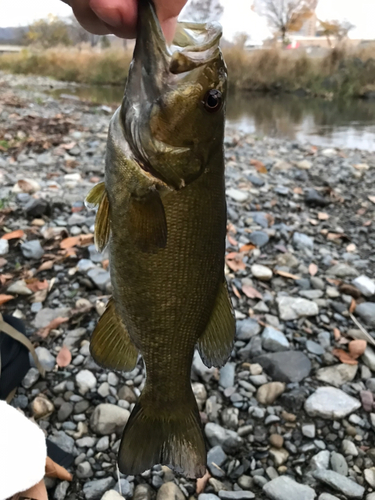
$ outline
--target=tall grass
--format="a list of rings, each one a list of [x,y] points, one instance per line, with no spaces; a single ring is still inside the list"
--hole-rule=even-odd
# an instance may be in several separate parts
[[[291,92],[302,89],[314,95],[331,94],[345,96],[359,96],[375,89],[375,43],[354,48],[338,47],[330,51],[324,57],[310,57],[304,50],[288,51],[273,48],[248,52],[237,46],[223,49],[230,76],[230,86],[240,89],[251,91],[278,91]],[[72,49],[54,49],[43,51],[35,51],[27,49],[18,54],[5,54],[0,56],[0,69],[13,73],[32,74],[54,77],[59,80],[90,84],[124,85],[132,55],[130,51],[108,49],[101,52]]]

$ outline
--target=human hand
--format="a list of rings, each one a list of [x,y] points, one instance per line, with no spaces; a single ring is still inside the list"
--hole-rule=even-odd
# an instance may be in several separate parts
[[[94,34],[102,35],[109,34],[114,34],[122,38],[134,38],[136,34],[137,10],[138,0],[63,0],[72,7],[75,16],[81,25],[88,31]],[[178,15],[188,0],[154,0],[157,14],[167,41],[171,42],[173,38],[176,26]]]

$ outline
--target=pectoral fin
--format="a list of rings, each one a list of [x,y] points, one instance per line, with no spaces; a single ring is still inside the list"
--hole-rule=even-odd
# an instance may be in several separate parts
[[[150,190],[147,195],[141,198],[132,198],[130,203],[129,212],[129,232],[134,242],[141,251],[149,253],[156,253],[160,248],[165,248],[167,241],[167,225],[164,207],[159,194],[157,190]]]
[[[220,287],[211,317],[205,331],[198,341],[198,349],[203,361],[208,368],[212,366],[219,367],[223,366],[230,356],[233,346],[236,324],[233,310],[228,291],[226,281]]]
[[[103,182],[98,184],[91,190],[86,198],[86,202],[99,207],[96,215],[94,235],[95,243],[96,247],[99,252],[102,252],[108,243],[110,233],[109,204],[108,198],[105,187],[105,183]]]
[[[98,364],[104,367],[115,370],[128,371],[132,370],[137,362],[138,352],[131,340],[129,335],[121,319],[116,312],[114,300],[111,298],[92,335],[90,346],[91,355]]]

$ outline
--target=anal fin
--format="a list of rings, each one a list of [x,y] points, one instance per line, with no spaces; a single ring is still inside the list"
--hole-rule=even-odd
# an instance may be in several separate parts
[[[92,335],[90,345],[90,351],[93,358],[98,364],[106,368],[115,370],[128,371],[132,370],[136,364],[138,355],[138,351],[132,342],[128,333],[121,319],[116,312],[114,300],[111,298],[108,303],[105,311],[101,317]]]
[[[154,189],[149,191],[147,195],[140,198],[133,197],[130,202],[128,223],[129,233],[137,247],[142,251],[148,253],[155,253],[160,249],[165,248],[167,241],[167,223],[163,204],[158,191]]]
[[[108,242],[110,234],[109,203],[107,193],[105,187],[105,183],[101,182],[94,186],[87,196],[86,198],[86,202],[95,206],[98,206],[98,210],[96,215],[94,235],[96,248],[100,252],[102,252],[106,246]]]
[[[236,325],[233,309],[227,287],[226,280],[220,286],[214,307],[209,321],[203,334],[198,341],[198,349],[204,363],[208,367],[219,367],[223,366],[230,356],[233,347]]]

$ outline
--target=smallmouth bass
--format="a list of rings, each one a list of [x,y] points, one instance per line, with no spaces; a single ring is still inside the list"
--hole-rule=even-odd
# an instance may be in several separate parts
[[[104,182],[94,187],[87,197],[87,202],[98,206],[94,238],[100,251],[109,243],[110,265],[113,295],[92,336],[91,353],[97,363],[112,370],[133,370],[139,354],[143,357],[147,375],[145,386],[124,430],[119,452],[119,469],[126,474],[139,474],[157,464],[166,464],[188,477],[201,477],[206,471],[206,451],[198,408],[191,388],[190,375],[194,350],[196,345],[206,366],[222,366],[230,356],[235,332],[235,321],[224,275],[226,212],[223,147],[227,74],[219,46],[221,28],[215,24],[179,23],[173,45],[167,48],[152,2],[148,0],[139,0],[138,35],[122,104],[113,116],[109,128]]]

